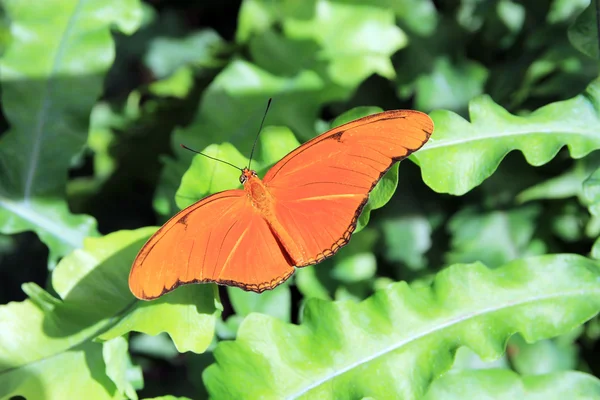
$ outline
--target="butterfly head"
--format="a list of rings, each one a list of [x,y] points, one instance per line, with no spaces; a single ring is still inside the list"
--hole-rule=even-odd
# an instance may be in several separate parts
[[[254,171],[247,168],[243,168],[242,173],[239,179],[240,181],[240,183],[245,184],[250,178],[257,177],[257,173]]]

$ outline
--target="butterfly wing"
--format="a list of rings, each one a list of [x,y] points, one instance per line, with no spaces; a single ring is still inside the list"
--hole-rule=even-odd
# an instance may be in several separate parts
[[[132,292],[137,298],[149,300],[160,296],[183,284],[209,282],[231,285],[258,292],[273,288],[287,279],[294,271],[286,255],[273,235],[264,219],[251,204],[244,190],[228,190],[205,198],[176,214],[152,236],[140,251],[133,264],[129,279],[129,285]]]
[[[272,167],[263,180],[275,199],[275,210],[277,218],[290,236],[294,238],[302,254],[301,260],[295,260],[296,266],[303,266],[317,263],[330,256],[348,242],[361,212],[368,199],[369,194],[376,184],[395,162],[402,160],[421,147],[429,138],[433,130],[433,122],[425,113],[408,110],[393,110],[365,117],[337,127],[307,142],[289,154]]]

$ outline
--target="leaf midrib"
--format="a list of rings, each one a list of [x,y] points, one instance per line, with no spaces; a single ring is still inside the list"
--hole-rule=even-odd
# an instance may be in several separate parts
[[[43,93],[43,100],[33,135],[33,142],[31,155],[26,173],[26,177],[23,195],[25,203],[30,202],[32,189],[40,156],[42,136],[44,131],[44,127],[48,118],[51,101],[51,96],[53,83],[52,79],[57,71],[65,52],[67,40],[75,24],[75,21],[82,9],[82,5],[86,0],[79,0],[76,5],[74,10],[67,23],[57,50],[52,65]]]
[[[311,390],[353,369],[394,351],[404,346],[421,339],[428,335],[441,331],[452,326],[483,315],[492,313],[514,307],[558,298],[573,297],[582,295],[584,296],[590,293],[596,292],[600,292],[599,288],[594,290],[578,290],[554,293],[551,295],[539,296],[522,301],[507,303],[501,306],[491,307],[485,308],[478,312],[471,313],[454,318],[451,318],[445,322],[441,323],[430,329],[426,330],[419,334],[401,341],[385,348],[367,357],[360,359],[353,363],[343,368],[339,369],[332,374],[328,375],[306,387],[300,391],[286,397],[288,399],[295,399],[307,393]]]
[[[0,206],[27,221],[31,224],[40,228],[66,243],[73,248],[77,248],[81,247],[81,239],[83,235],[79,232],[65,225],[60,225],[49,219],[44,214],[40,214],[30,207],[31,203],[27,203],[23,202],[21,206],[17,203],[0,196]]]
[[[500,139],[514,136],[518,136],[542,134],[554,134],[558,135],[562,134],[582,136],[588,138],[594,139],[592,136],[598,132],[587,131],[567,130],[568,129],[560,130],[553,129],[549,130],[539,129],[537,130],[529,130],[525,131],[519,130],[507,133],[505,132],[493,133],[492,135],[464,137],[465,138],[444,138],[437,140],[433,137],[434,140],[427,143],[419,151],[420,154],[436,148],[440,148],[459,145],[478,141]]]

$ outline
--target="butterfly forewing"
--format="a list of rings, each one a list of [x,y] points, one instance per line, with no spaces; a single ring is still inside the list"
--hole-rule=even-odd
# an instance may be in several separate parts
[[[420,148],[428,139],[433,129],[433,123],[427,115],[416,111],[388,111],[344,124],[304,144],[277,163],[266,175],[264,181],[275,199],[276,216],[304,253],[304,260],[298,260],[297,266],[310,265],[332,255],[347,242],[356,225],[357,219],[368,198],[369,193],[394,162],[401,160]]]
[[[141,299],[152,299],[172,290],[182,284],[198,282],[212,282],[242,287],[244,289],[260,292],[274,287],[289,277],[294,271],[262,216],[254,209],[243,190],[229,190],[208,197],[183,210],[167,222],[144,246],[134,261],[129,280],[130,289],[135,296]]]

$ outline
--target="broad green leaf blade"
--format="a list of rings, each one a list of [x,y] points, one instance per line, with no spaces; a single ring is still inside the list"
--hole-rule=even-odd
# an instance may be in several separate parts
[[[300,19],[288,18],[283,21],[283,28],[286,35],[291,38],[303,40],[311,40],[319,44],[321,48],[318,54],[319,59],[324,59],[328,61],[327,73],[332,81],[343,86],[354,87],[369,76],[376,73],[386,78],[391,79],[396,75],[390,59],[390,55],[407,45],[407,38],[403,31],[395,24],[395,17],[391,10],[372,6],[368,4],[348,4],[327,0],[317,0],[315,7],[313,19]]]
[[[228,296],[235,313],[223,322],[217,321],[218,325],[217,332],[221,339],[234,339],[240,324],[246,316],[254,312],[258,312],[275,317],[285,322],[291,322],[292,304],[291,290],[287,282],[271,290],[259,294],[252,292],[245,291],[236,287],[227,287]]]
[[[349,244],[341,249],[335,256],[313,267],[299,268],[295,274],[295,284],[306,299],[314,297],[329,300],[333,298],[338,300],[351,298],[362,300],[373,292],[373,278],[376,271],[377,262],[373,254],[378,233],[373,229],[366,228],[354,233]]]
[[[492,360],[503,355],[507,338],[517,331],[529,342],[566,333],[597,314],[600,309],[600,269],[598,263],[578,255],[550,255],[515,261],[496,270],[490,270],[481,264],[455,265],[439,273],[431,286],[416,285],[412,287],[402,282],[380,291],[362,303],[310,300],[306,305],[302,324],[297,327],[260,314],[252,314],[241,324],[236,341],[220,343],[214,353],[217,362],[205,371],[203,378],[210,394],[216,398],[226,397],[299,398],[393,398],[415,399],[424,395],[431,381],[451,367],[455,350],[461,346],[469,346],[484,360]]]
[[[578,361],[578,353],[579,347],[572,342],[581,334],[582,327],[558,338],[542,340],[534,343],[527,343],[518,335],[513,336],[509,342],[507,351],[510,355],[511,366],[514,370],[522,375],[538,375],[576,369]],[[565,336],[573,336],[573,340],[564,340]]]
[[[149,92],[157,96],[168,97],[173,97],[182,99],[188,96],[194,85],[194,78],[192,69],[187,66],[182,66],[176,70],[173,74],[166,78],[154,82],[148,86]]]
[[[204,30],[193,32],[184,38],[175,38],[161,37],[157,38],[151,42],[150,47],[144,58],[144,62],[158,78],[164,78],[170,75],[184,65],[190,65],[198,67],[206,67],[217,66],[221,63],[217,60],[218,53],[223,50],[224,42],[222,38],[212,29],[204,29]]]
[[[547,21],[550,23],[562,22],[567,21],[573,18],[582,12],[586,7],[590,5],[590,0],[554,0],[551,5],[547,17]]]
[[[466,59],[454,64],[446,57],[441,57],[436,59],[430,74],[420,76],[416,82],[416,87],[415,108],[423,111],[428,112],[434,109],[445,109],[457,112],[465,110],[468,103],[472,98],[483,93],[484,86],[488,76],[488,70],[475,61]]]
[[[591,177],[592,173],[600,167],[600,152],[594,152],[583,158],[575,161],[574,166],[562,174],[536,184],[519,193],[516,198],[518,202],[525,202],[544,199],[562,199],[576,196],[585,198],[585,182]]]
[[[588,206],[590,213],[595,216],[600,216],[600,167],[592,173],[588,177],[583,183],[582,188],[583,193],[582,196],[584,201]]]
[[[466,207],[454,214],[448,223],[447,228],[448,232],[451,236],[451,249],[446,255],[447,264],[460,263],[466,263],[479,261],[490,267],[495,267],[503,265],[515,259],[527,256],[544,254],[547,250],[544,243],[534,238],[534,233],[539,223],[538,218],[542,209],[536,205],[527,206],[503,211],[479,212],[473,208]]]
[[[89,115],[96,100],[101,94],[104,76],[114,60],[114,45],[110,28],[116,24],[123,32],[132,33],[140,23],[141,12],[139,0],[113,1],[48,0],[32,7],[31,3],[15,0],[6,0],[3,4],[11,23],[11,42],[0,61],[1,105],[11,128],[0,140],[0,228],[3,234],[34,230],[50,248],[50,266],[54,264],[57,258],[80,246],[83,237],[95,234],[95,221],[89,216],[70,216],[64,197],[67,172],[74,156],[80,152],[87,139]]]
[[[202,353],[208,349],[213,339],[215,330],[216,320],[222,309],[218,299],[218,293],[216,285],[208,284],[200,285],[186,285],[152,302],[146,302],[138,301],[128,314],[111,328],[98,337],[103,340],[111,339],[132,331],[142,332],[151,335],[156,335],[163,332],[167,332],[179,352],[189,352]]]
[[[182,209],[211,194],[226,190],[239,188],[241,186],[239,179],[241,171],[215,160],[210,159],[201,155],[195,155],[190,166],[181,179],[181,183],[175,195],[175,200],[178,207]],[[222,160],[242,168],[246,166],[248,162],[248,158],[244,156],[230,143],[223,143],[219,145],[214,144],[199,150],[208,156]]]
[[[598,31],[600,22],[597,18],[598,14],[598,3],[592,0],[589,5],[578,17],[568,31],[568,36],[573,46],[583,53],[593,58],[598,59],[600,58],[599,46],[599,38],[600,32]]]
[[[389,79],[394,78],[395,72],[389,56],[407,45],[407,36],[395,23],[395,16],[391,7],[403,7],[397,3],[387,4],[377,4],[377,2],[348,3],[328,0],[303,1],[298,3],[286,2],[279,10],[276,3],[263,0],[249,0],[243,2],[239,15],[238,41],[243,42],[250,40],[252,55],[259,65],[282,75],[298,72],[298,68],[315,71],[329,83],[332,91],[344,95],[357,86],[365,79],[374,73]]]
[[[29,290],[35,290],[38,295],[34,300],[36,304],[30,300],[19,303],[15,302],[0,306],[0,324],[5,327],[10,326],[10,329],[4,329],[0,335],[0,377],[7,375],[12,370],[16,371],[22,369],[26,370],[42,360],[51,358],[59,355],[95,336],[104,326],[104,321],[94,325],[83,327],[76,321],[70,321],[54,314],[54,307],[61,303],[40,288],[35,286]],[[0,389],[6,386],[0,384]],[[49,303],[54,300],[54,304]]]
[[[97,235],[95,219],[89,216],[71,214],[65,201],[60,199],[43,197],[32,198],[28,201],[21,199],[11,199],[0,194],[0,231],[5,234],[13,234],[31,230],[35,230],[41,241],[47,245],[50,251],[48,263],[51,270],[55,266],[57,259],[61,256],[67,254],[73,250],[82,247],[83,239],[87,236]]]
[[[581,158],[600,147],[600,119],[599,115],[600,103],[600,80],[597,79],[588,86],[586,92],[572,99],[549,104],[525,116],[512,115],[485,95],[472,100],[469,107],[471,123],[455,114],[447,111],[433,111],[431,116],[435,123],[435,130],[429,142],[413,156],[422,168],[422,173],[425,183],[437,192],[462,195],[478,185],[495,171],[501,161],[510,151],[520,150],[529,164],[539,166],[551,160],[563,146],[567,146],[572,158]]]
[[[410,213],[397,218],[389,218],[383,221],[382,226],[385,248],[384,257],[388,260],[394,262],[401,262],[406,265],[409,269],[416,270],[425,268],[427,264],[425,253],[432,247],[432,225],[425,216],[414,213]]]
[[[113,319],[106,332],[101,335],[100,339],[109,340],[131,331],[137,331],[153,335],[164,331],[170,335],[179,351],[192,351],[200,353],[206,350],[212,340],[216,316],[220,311],[220,306],[215,300],[214,285],[191,285],[183,287],[152,302],[139,301],[133,297],[128,288],[128,276],[135,256],[154,228],[150,227],[134,231],[121,231],[99,238],[88,238],[84,243],[84,249],[78,250],[61,260],[53,275],[53,287],[63,300],[63,307],[70,309],[81,323],[91,323],[108,318]]]
[[[126,398],[136,400],[138,399],[136,389],[141,389],[143,386],[143,378],[141,368],[132,364],[128,351],[128,343],[126,338],[120,336],[108,341],[103,344],[102,353],[104,361],[106,365],[106,373],[115,384],[119,392]]]
[[[600,397],[600,380],[594,376],[579,372],[571,371],[540,375],[533,375],[521,377],[511,370],[480,370],[451,372],[434,381],[424,400],[444,399],[448,400],[471,399],[480,399],[511,400],[515,399],[526,400],[560,400],[564,399],[577,400],[591,399]]]
[[[131,232],[123,231],[111,234],[101,238],[88,238],[83,249],[66,256],[54,270],[52,284],[60,299],[54,297],[33,283],[22,286],[31,299],[21,303],[12,303],[0,307],[0,324],[12,327],[0,333],[0,379],[11,374],[25,374],[47,360],[55,359],[61,360],[79,346],[90,346],[92,341],[113,339],[132,330],[153,334],[165,331],[169,334],[180,351],[204,352],[213,338],[216,314],[220,311],[220,305],[216,304],[212,285],[191,285],[164,296],[153,302],[142,302],[133,298],[127,286],[127,279],[133,258],[154,227]],[[133,387],[122,378],[124,358],[118,359],[119,353],[109,349],[109,344],[104,355],[108,365],[101,364],[100,372],[94,372],[98,377],[109,381],[107,388],[114,388],[113,379],[120,389],[132,397]],[[122,345],[117,347],[122,358],[124,352]],[[99,351],[102,359],[102,347]]]
[[[288,284],[284,284],[272,290],[260,294],[244,291],[236,287],[227,287],[228,295],[236,314],[240,316],[246,316],[254,312],[258,312],[275,317],[285,322],[289,322],[291,318],[291,311],[292,307],[291,300],[291,292]]]
[[[12,398],[12,396],[21,396],[27,399],[43,399],[52,400],[75,399],[92,399],[96,400],[125,398],[116,389],[114,384],[104,373],[105,366],[102,357],[102,344],[89,342],[82,345],[74,347],[64,352],[29,365],[25,368],[6,370],[0,374],[0,397],[5,398]]]

